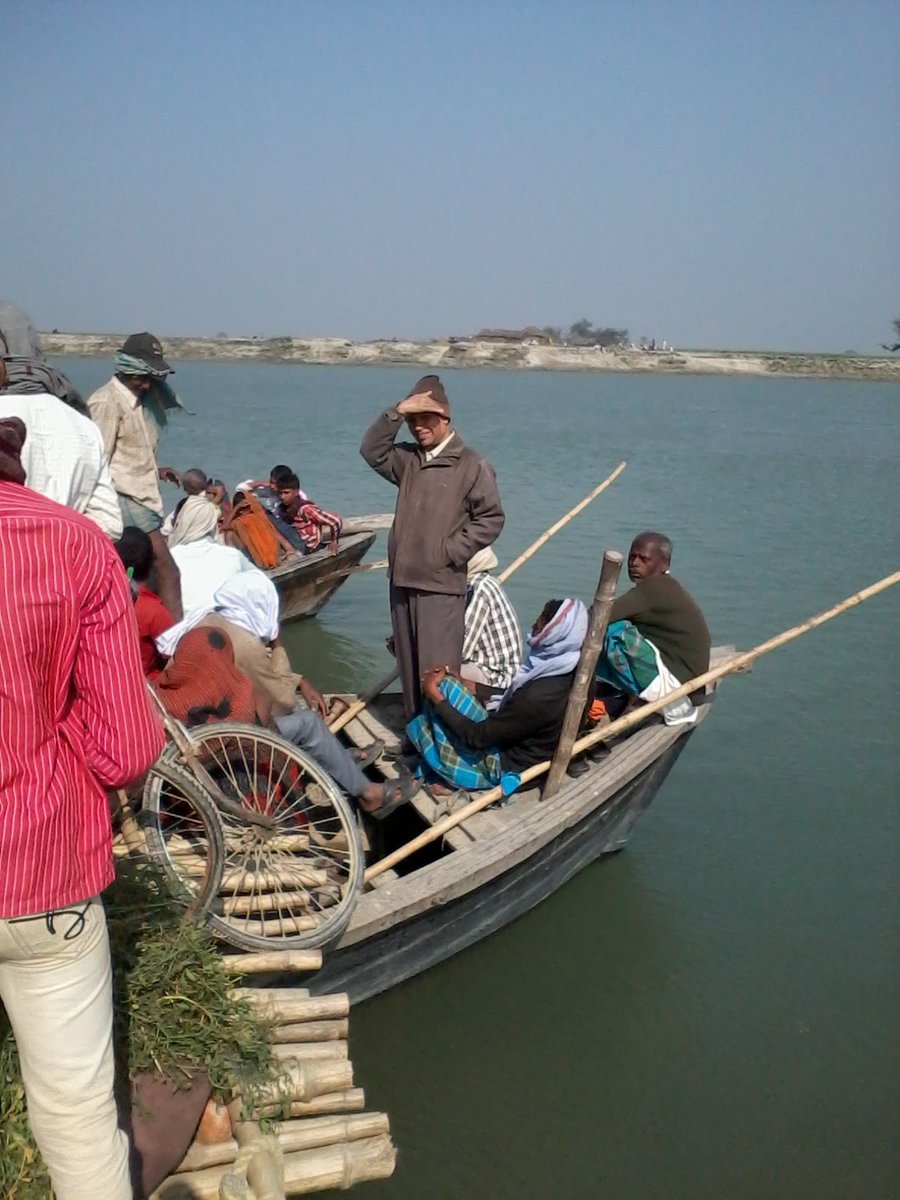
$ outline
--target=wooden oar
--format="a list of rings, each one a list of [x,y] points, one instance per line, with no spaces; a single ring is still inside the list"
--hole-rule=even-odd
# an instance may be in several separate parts
[[[708,671],[682,685],[657,701],[645,705],[621,718],[586,735],[575,743],[572,754],[578,754],[639,724],[674,701],[726,676],[743,669],[760,657],[828,621],[869,598],[900,582],[900,569],[892,574],[847,598],[830,609],[812,617],[750,650],[738,655],[719,667]],[[363,877],[369,882],[500,798],[503,790],[498,786],[483,793],[461,809],[436,824],[368,869]],[[526,783],[546,773],[550,766],[549,760],[522,771],[521,782]]]
[[[499,582],[504,582],[557,532],[580,512],[618,478],[627,465],[623,460],[611,474],[588,495],[547,530],[501,573],[497,577]],[[390,673],[381,679],[360,699],[356,701],[328,724],[332,732],[336,733],[361,712],[391,684],[398,678],[399,672],[395,667]]]
[[[374,570],[385,569],[388,565],[388,559],[383,559],[370,562],[343,569],[335,573],[331,578],[333,579],[342,578],[350,575]]]

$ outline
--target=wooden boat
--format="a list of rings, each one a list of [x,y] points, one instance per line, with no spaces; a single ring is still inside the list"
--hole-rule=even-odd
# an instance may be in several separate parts
[[[690,738],[708,716],[714,691],[708,692],[693,726],[670,727],[651,720],[612,745],[609,754],[579,778],[570,778],[554,797],[543,803],[537,787],[516,794],[508,805],[479,812],[448,833],[437,857],[423,864],[421,856],[404,875],[388,870],[359,898],[349,926],[338,945],[328,950],[324,967],[307,982],[312,994],[346,991],[354,1002],[375,995],[423,971],[498,930],[539,903],[592,861],[621,850]],[[383,696],[345,727],[345,735],[358,747],[381,737],[389,751],[399,749],[403,710],[398,696]],[[432,825],[447,813],[422,790],[411,803],[423,826]],[[733,646],[713,650],[713,666],[722,665],[735,655]],[[389,762],[382,758],[380,768],[388,778],[394,771]]]
[[[358,566],[375,540],[376,532],[357,532],[340,539],[337,553],[333,555],[328,547],[290,561],[267,572],[277,589],[281,600],[281,622],[313,616],[346,580],[354,567]]]

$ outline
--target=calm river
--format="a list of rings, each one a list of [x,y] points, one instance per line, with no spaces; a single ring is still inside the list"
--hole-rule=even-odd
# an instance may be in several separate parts
[[[395,1178],[359,1191],[386,1200],[589,1200],[884,1200],[897,1195],[900,1166],[896,1128],[900,1097],[897,851],[900,846],[897,757],[899,588],[760,660],[752,674],[730,680],[623,854],[586,870],[548,902],[505,931],[412,982],[353,1011],[351,1055],[371,1108],[387,1110],[400,1154]],[[621,479],[512,577],[508,591],[528,624],[547,597],[576,593],[589,602],[604,547],[626,550],[633,532],[653,526],[674,539],[673,571],[705,608],[715,642],[750,647],[898,568],[898,389],[892,385],[795,380],[461,371],[444,375],[458,428],[496,467],[508,520],[497,553],[505,564],[624,459],[630,464]],[[174,383],[194,417],[177,418],[164,440],[160,460],[180,470],[196,464],[231,485],[283,461],[296,467],[305,489],[328,508],[348,513],[391,509],[394,493],[358,458],[359,435],[381,408],[404,394],[419,372],[409,369],[182,363]],[[323,688],[362,688],[386,669],[387,583],[373,574],[351,579],[318,618],[287,631],[294,662]],[[71,359],[62,364],[85,393],[109,376],[105,362]]]

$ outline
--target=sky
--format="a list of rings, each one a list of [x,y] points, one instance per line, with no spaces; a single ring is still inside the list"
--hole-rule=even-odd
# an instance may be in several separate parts
[[[467,334],[484,326],[567,325],[581,318],[686,347],[876,351],[900,313],[900,5],[893,0],[783,0],[623,3],[394,0],[132,1],[0,0],[5,163],[0,178],[0,295],[24,306],[43,329],[197,335],[432,337]]]

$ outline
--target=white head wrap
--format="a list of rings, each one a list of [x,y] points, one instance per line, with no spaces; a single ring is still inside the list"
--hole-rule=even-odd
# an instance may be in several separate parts
[[[213,607],[196,609],[156,638],[157,649],[165,658],[173,655],[180,639],[212,613],[217,613],[222,617],[266,642],[274,641],[279,632],[279,598],[274,583],[261,571],[252,568],[226,580],[213,594]]]
[[[470,578],[479,573],[486,573],[495,569],[498,564],[498,559],[491,546],[489,546],[481,549],[470,559],[467,565],[467,577]]]
[[[193,543],[215,534],[220,514],[218,509],[205,496],[195,495],[187,498],[180,510],[168,539],[168,547]]]
[[[246,571],[227,579],[213,595],[214,611],[227,620],[245,629],[266,642],[274,641],[279,631],[279,595],[272,581],[260,571]]]

